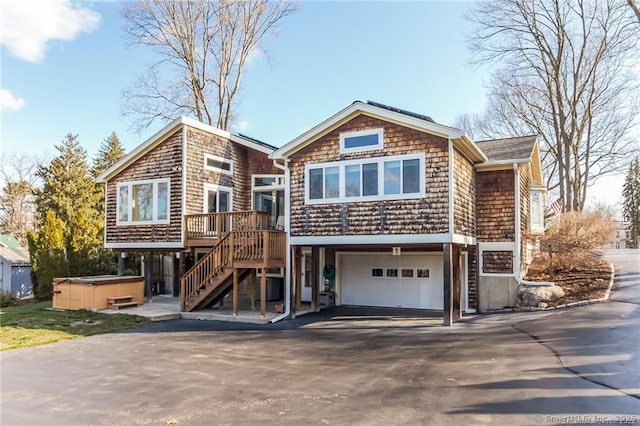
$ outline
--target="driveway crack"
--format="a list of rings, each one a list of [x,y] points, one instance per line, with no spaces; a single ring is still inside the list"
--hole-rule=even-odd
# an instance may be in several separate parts
[[[518,327],[516,324],[510,324],[514,329],[528,336],[539,344],[551,351],[563,368],[572,374],[586,381],[618,392],[636,399],[640,400],[640,395],[632,394],[608,384],[584,375],[575,369],[565,364],[560,354],[560,353],[538,336]]]

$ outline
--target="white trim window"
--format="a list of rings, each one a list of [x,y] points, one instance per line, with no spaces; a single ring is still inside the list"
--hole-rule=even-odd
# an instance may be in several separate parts
[[[204,169],[221,173],[229,175],[233,175],[233,160],[225,158],[211,154],[204,153]]]
[[[233,211],[233,188],[206,183],[204,185],[204,199],[203,203],[204,209],[204,213],[221,213]]]
[[[421,198],[425,196],[425,157],[424,153],[404,155],[312,164],[305,165],[305,204],[313,204],[402,199]]]
[[[159,179],[145,180],[119,183],[117,186],[116,219],[116,225],[160,224],[168,224],[170,220],[170,178]]]
[[[530,212],[531,222],[531,228],[533,232],[544,232],[544,220],[543,197],[543,191],[531,190],[530,197],[531,208]]]
[[[350,153],[368,151],[382,149],[384,145],[383,138],[383,131],[382,127],[377,129],[370,129],[366,130],[343,133],[340,134],[340,153]]]

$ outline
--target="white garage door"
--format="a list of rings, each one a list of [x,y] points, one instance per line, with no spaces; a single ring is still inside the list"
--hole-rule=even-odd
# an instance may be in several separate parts
[[[341,253],[340,258],[339,270],[340,276],[340,303],[344,305],[430,309],[443,309],[443,259],[442,254],[403,254],[399,256],[375,254],[355,254]]]

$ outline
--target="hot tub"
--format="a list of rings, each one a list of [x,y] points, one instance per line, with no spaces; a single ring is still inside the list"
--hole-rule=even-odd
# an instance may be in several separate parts
[[[71,310],[90,309],[107,309],[107,299],[110,297],[132,296],[132,300],[136,302],[141,306],[144,302],[144,277],[138,276],[129,276],[104,275],[100,276],[53,278],[53,308]]]

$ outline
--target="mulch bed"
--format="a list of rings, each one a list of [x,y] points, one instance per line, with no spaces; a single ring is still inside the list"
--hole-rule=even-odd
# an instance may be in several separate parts
[[[589,253],[571,258],[571,265],[562,269],[554,270],[554,277],[549,277],[548,262],[548,257],[541,255],[535,258],[530,266],[527,274],[524,279],[530,281],[552,281],[565,291],[565,296],[553,303],[548,303],[549,306],[557,306],[569,303],[597,299],[604,297],[609,285],[611,273],[610,264],[602,259],[597,253]]]

